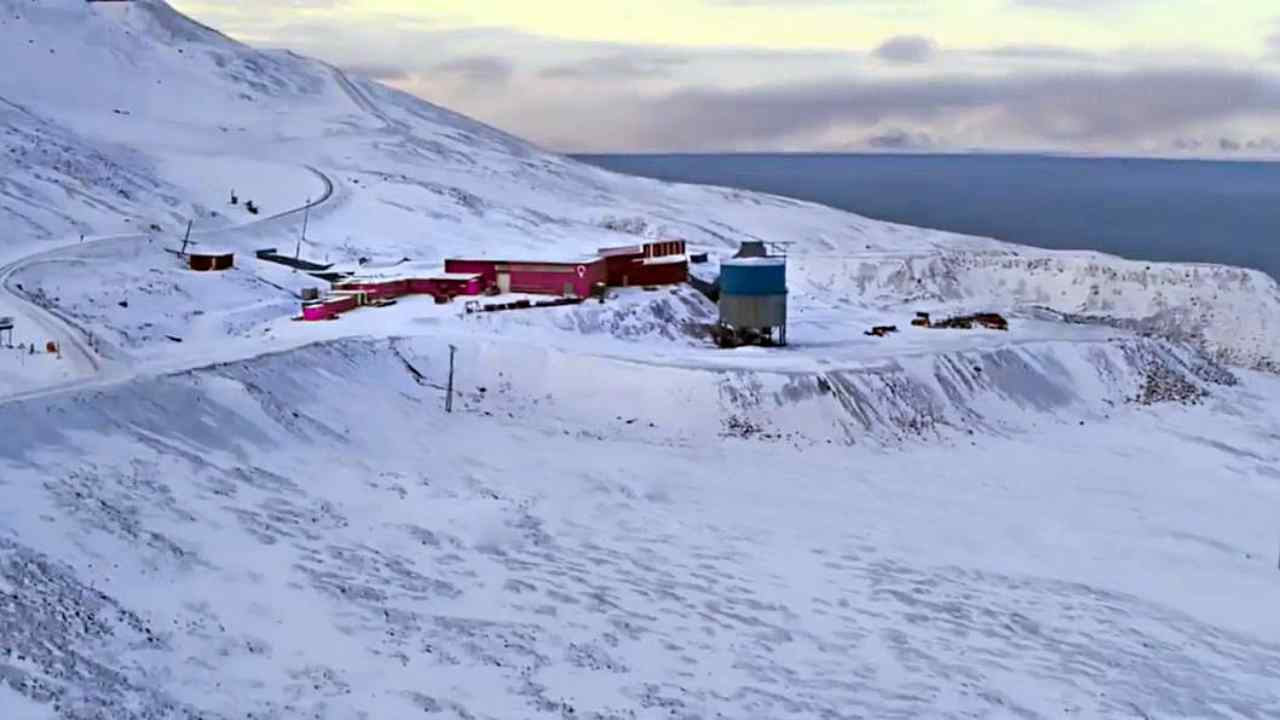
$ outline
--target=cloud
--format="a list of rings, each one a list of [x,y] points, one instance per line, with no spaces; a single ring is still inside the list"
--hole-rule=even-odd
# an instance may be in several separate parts
[[[636,125],[632,144],[663,149],[708,149],[779,145],[794,139],[820,135],[844,127],[873,127],[889,121],[945,128],[963,124],[987,137],[1017,138],[1052,146],[1144,141],[1152,135],[1208,122],[1221,122],[1249,115],[1280,115],[1280,84],[1275,77],[1239,71],[1190,68],[1107,72],[1038,73],[997,76],[956,75],[896,81],[855,81],[763,86],[738,90],[707,88],[682,90],[647,104],[648,124]]]
[[[1014,44],[968,51],[969,53],[977,56],[1000,59],[1019,60],[1087,60],[1096,59],[1097,55],[1090,51],[1061,46]]]
[[[706,0],[706,4],[722,6],[779,6],[783,7],[806,6],[841,6],[860,7],[864,8],[868,6],[899,6],[920,4],[923,0]]]
[[[899,128],[895,128],[867,136],[861,142],[861,146],[882,150],[924,150],[934,147],[936,143],[931,135],[925,132],[912,132]]]
[[[514,73],[515,67],[512,61],[503,57],[488,55],[477,55],[457,58],[436,64],[430,69],[436,73],[450,76],[470,84],[493,85],[505,85]]]
[[[381,82],[396,82],[408,79],[410,75],[407,69],[390,65],[379,64],[375,63],[367,64],[347,64],[342,69],[349,74],[363,76]]]
[[[548,67],[539,72],[540,77],[561,79],[600,78],[631,79],[650,77],[671,77],[674,69],[687,65],[691,62],[691,56],[684,54],[640,51],[628,53],[624,52],[609,55],[593,57]]]
[[[889,39],[876,48],[873,54],[878,58],[887,62],[905,64],[915,64],[928,62],[937,53],[937,45],[931,38],[917,35],[901,35]]]
[[[765,15],[766,7],[816,13],[843,8],[860,17],[887,18],[903,32],[869,53],[829,45],[810,49],[725,46],[644,45],[553,37],[520,27],[480,23],[478,13],[407,10],[408,3],[363,3],[358,0],[171,0],[177,5],[201,9],[210,21],[257,45],[289,45],[562,150],[803,150],[878,147],[1077,149],[1171,149],[1177,137],[1200,143],[1199,152],[1219,152],[1222,138],[1257,148],[1279,117],[1277,79],[1256,62],[1263,49],[1280,61],[1280,26],[1261,21],[1247,56],[1203,47],[1169,47],[1155,42],[1132,49],[1093,52],[1055,45],[1013,44],[984,48],[940,47],[929,35],[950,30],[939,22],[953,0],[685,0],[725,8],[722,17]],[[1105,10],[1108,23],[1127,8],[1154,7],[1162,0],[987,0],[990,14],[1037,21],[1053,18],[1052,12]],[[886,66],[901,63],[910,73]]]
[[[1087,12],[1107,8],[1124,8],[1153,3],[1157,0],[1009,0],[1009,5],[1017,7],[1051,9],[1055,10]]]

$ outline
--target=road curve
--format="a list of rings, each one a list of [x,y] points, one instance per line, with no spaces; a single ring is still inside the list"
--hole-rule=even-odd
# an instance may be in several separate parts
[[[146,233],[104,236],[66,242],[56,247],[14,260],[0,267],[0,294],[7,296],[22,310],[22,319],[42,329],[52,337],[61,339],[63,353],[81,368],[83,377],[73,381],[29,389],[0,396],[0,404],[29,399],[91,385],[104,368],[101,358],[88,345],[89,332],[73,319],[33,301],[29,295],[13,285],[13,276],[35,263],[54,261],[92,244],[119,240],[147,239]],[[319,197],[303,205],[240,225],[192,233],[198,237],[210,237],[258,229],[281,220],[290,219],[329,202],[335,196],[335,184],[329,176],[314,166],[306,165],[306,169],[315,175],[323,184],[324,190]],[[126,373],[111,380],[119,380],[128,377]]]

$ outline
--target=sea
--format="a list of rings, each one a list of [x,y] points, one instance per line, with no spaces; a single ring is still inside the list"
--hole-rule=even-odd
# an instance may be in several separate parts
[[[1260,269],[1280,280],[1280,163],[1221,161],[970,154],[954,155],[857,154],[578,155],[580,160],[619,172],[677,182],[718,185],[761,191],[824,204],[881,220],[983,236],[1052,249],[1091,249],[1142,260],[1219,263]]]

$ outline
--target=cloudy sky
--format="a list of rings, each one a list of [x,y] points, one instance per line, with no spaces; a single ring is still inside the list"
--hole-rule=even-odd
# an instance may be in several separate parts
[[[370,76],[561,151],[627,151],[1036,150],[1115,153],[1280,156],[1280,4],[1274,0],[169,0],[180,9],[256,46],[286,46]]]

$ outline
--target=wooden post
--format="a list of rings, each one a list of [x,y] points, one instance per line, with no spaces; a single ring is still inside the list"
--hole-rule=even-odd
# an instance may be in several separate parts
[[[454,372],[455,364],[455,356],[457,348],[451,344],[450,347],[450,358],[448,382],[447,386],[446,409],[446,413],[452,413],[453,403]]]

